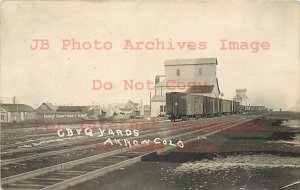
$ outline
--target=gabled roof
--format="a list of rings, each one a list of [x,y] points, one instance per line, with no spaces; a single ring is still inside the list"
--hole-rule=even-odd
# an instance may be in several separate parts
[[[134,101],[129,100],[126,104],[121,107],[121,108],[125,108],[136,109],[137,108],[139,104],[137,103],[132,102]]]
[[[51,114],[55,113],[55,112],[57,108],[58,107],[53,106],[53,104],[49,103],[42,103],[36,110],[37,113],[40,114]]]
[[[85,112],[90,108],[87,106],[59,106],[56,111],[59,112]]]
[[[0,107],[4,109],[8,112],[18,112],[16,111],[21,112],[35,112],[35,110],[31,107],[27,105],[23,104],[0,104]]]
[[[140,104],[136,103],[135,103],[130,100],[127,102],[132,105],[137,106]]]
[[[212,64],[216,64],[217,66],[217,58],[197,58],[193,59],[178,59],[166,60],[164,65],[166,66],[170,66],[185,65],[195,65]]]
[[[144,109],[146,110],[150,110],[150,105],[144,105]]]
[[[44,104],[50,108],[50,109],[54,111],[58,108],[53,105],[54,104],[48,103],[42,103]]]

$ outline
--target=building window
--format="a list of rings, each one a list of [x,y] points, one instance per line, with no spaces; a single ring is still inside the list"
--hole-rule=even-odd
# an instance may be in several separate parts
[[[199,75],[202,75],[202,68],[199,68]]]
[[[177,69],[177,76],[180,76],[180,69]]]
[[[166,112],[166,106],[162,105],[160,107],[160,113],[162,113]]]
[[[164,106],[162,104],[160,107],[160,112],[164,112]]]

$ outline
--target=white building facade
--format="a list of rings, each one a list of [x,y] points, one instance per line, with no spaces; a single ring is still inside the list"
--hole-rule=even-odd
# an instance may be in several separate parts
[[[161,115],[166,115],[166,92],[190,92],[191,86],[194,90],[193,86],[197,86],[197,93],[201,93],[201,95],[213,97],[219,97],[220,93],[218,82],[216,75],[217,58],[198,58],[196,59],[184,59],[166,60],[164,66],[165,64],[165,73],[164,77],[159,77],[163,80],[155,80],[155,90],[154,95],[151,100],[151,117],[155,117]]]

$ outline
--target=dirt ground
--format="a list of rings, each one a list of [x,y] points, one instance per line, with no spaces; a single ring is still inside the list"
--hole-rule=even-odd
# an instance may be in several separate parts
[[[288,185],[300,181],[300,132],[300,113],[280,112],[273,112],[249,125],[243,126],[241,128],[250,130],[230,130],[211,136],[203,141],[194,142],[193,146],[188,146],[183,150],[177,150],[165,155],[152,155],[137,164],[118,170],[70,188],[75,190],[84,189],[117,190],[115,189],[130,190],[134,189],[145,190],[160,190],[167,189],[178,190],[217,189],[231,190],[274,189],[300,189],[300,184],[289,186]]]
[[[70,189],[100,189],[106,190],[115,189],[130,190],[134,189],[145,190],[164,190],[168,189],[172,190],[209,189],[222,189],[226,190],[239,189],[279,189],[286,185],[299,180],[300,174],[300,168],[286,167],[274,167],[254,166],[252,167],[235,164],[227,166],[221,166],[216,168],[214,161],[209,161],[208,166],[201,167],[197,164],[204,161],[200,161],[187,163],[151,162],[141,162],[135,165],[110,173],[98,178],[71,188]],[[299,189],[299,186],[295,186],[288,189]],[[209,168],[209,165],[214,165],[213,168]]]

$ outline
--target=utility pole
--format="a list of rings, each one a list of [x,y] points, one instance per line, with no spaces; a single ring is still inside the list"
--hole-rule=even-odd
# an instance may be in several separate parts
[[[16,109],[17,107],[16,114],[16,122],[19,122],[19,116],[18,112],[19,110],[18,105],[18,101],[15,95],[14,97],[13,95],[12,100],[13,104],[16,104]]]
[[[18,100],[16,100],[17,104],[17,122],[19,122],[19,118],[18,109],[19,111],[18,106]]]
[[[150,92],[150,118],[151,116],[152,107],[151,104],[151,90]]]
[[[16,104],[16,97],[14,96],[13,95],[12,100],[13,104]]]

